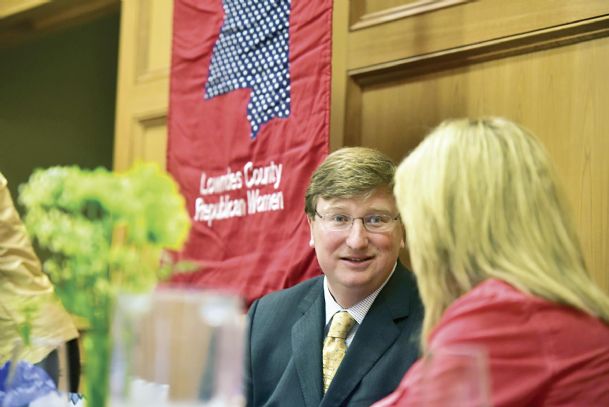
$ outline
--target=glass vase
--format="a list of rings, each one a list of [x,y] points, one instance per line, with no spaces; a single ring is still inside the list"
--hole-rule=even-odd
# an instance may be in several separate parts
[[[217,406],[236,407],[245,405],[242,392],[243,354],[245,331],[245,316],[242,302],[237,296],[209,290],[199,291],[183,289],[163,289],[148,295],[122,295],[118,297],[113,322],[113,345],[111,375],[112,406],[151,406],[158,407],[181,406]]]

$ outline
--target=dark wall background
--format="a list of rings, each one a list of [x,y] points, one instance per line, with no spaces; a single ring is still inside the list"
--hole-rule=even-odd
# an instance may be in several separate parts
[[[0,169],[7,179],[13,197],[16,202],[18,186],[27,180],[35,168],[57,165],[78,165],[84,168],[93,168],[101,166],[111,169],[112,164],[119,30],[119,13],[115,12],[84,23],[0,49]]]

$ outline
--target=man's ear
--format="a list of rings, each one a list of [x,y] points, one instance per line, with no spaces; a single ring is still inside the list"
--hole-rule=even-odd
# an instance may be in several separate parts
[[[402,231],[401,236],[400,248],[402,249],[405,248],[405,241],[406,237],[404,224],[400,222]]]
[[[307,216],[307,220],[309,227],[310,233],[310,237],[309,246],[312,248],[314,248],[314,243],[313,230],[312,221],[311,217]]]

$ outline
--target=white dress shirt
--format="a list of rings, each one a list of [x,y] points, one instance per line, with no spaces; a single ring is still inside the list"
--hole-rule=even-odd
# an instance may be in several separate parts
[[[397,261],[392,271],[381,286],[361,301],[346,309],[342,308],[335,300],[329,290],[327,279],[324,275],[323,283],[325,306],[325,333],[329,328],[329,324],[334,314],[340,311],[346,311],[354,318],[356,322],[351,329],[346,339],[347,346],[349,346],[353,339],[358,329],[376,298],[382,289],[395,271],[397,265]]]

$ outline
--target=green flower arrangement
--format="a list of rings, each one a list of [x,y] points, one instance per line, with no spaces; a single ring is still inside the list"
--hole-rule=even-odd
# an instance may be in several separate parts
[[[172,178],[155,164],[139,164],[121,175],[104,169],[84,170],[77,167],[54,167],[35,171],[27,183],[21,186],[19,199],[26,209],[24,222],[31,236],[49,255],[43,266],[56,288],[57,294],[68,311],[88,320],[89,328],[84,338],[86,394],[89,406],[104,407],[108,388],[108,367],[110,351],[110,321],[114,300],[118,292],[147,292],[173,271],[174,265],[164,260],[164,249],[179,249],[187,237],[190,225],[190,219],[185,207],[185,202]]]

